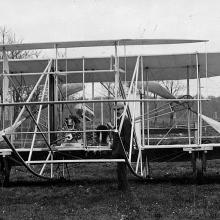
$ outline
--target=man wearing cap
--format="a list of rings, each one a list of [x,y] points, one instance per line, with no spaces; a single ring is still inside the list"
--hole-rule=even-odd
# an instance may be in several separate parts
[[[124,150],[127,152],[129,151],[130,142],[131,130],[131,123],[127,116],[125,116],[123,121],[122,130],[121,128],[120,138],[118,132],[114,132],[113,135],[113,139],[112,154],[113,158],[122,159],[120,158],[125,158],[125,155]],[[117,165],[118,186],[119,189],[123,190],[127,190],[128,186],[127,176],[127,172],[126,163],[124,162],[118,162]],[[119,127],[121,122],[124,109],[124,103],[119,102],[114,108],[116,112],[117,120],[117,130],[119,130]],[[123,145],[122,147],[121,140],[123,144]]]

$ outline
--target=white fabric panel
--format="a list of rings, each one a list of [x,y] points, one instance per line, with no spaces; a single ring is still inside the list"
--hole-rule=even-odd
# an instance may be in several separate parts
[[[133,112],[134,114],[134,119],[137,119],[135,118],[140,117],[140,102],[129,102],[129,106],[131,114],[131,117],[133,117]],[[141,121],[137,122],[135,122],[135,132],[137,137],[137,141],[139,146],[141,145]],[[135,94],[131,94],[130,97],[127,98],[130,99],[128,98],[132,99],[138,99],[137,95]]]
[[[220,122],[217,121],[204,115],[200,114],[201,118],[213,128],[219,133],[220,133]]]

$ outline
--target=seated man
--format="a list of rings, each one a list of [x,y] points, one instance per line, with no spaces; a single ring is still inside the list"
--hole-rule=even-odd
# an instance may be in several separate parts
[[[73,130],[75,129],[79,130],[80,128],[81,121],[80,118],[75,115],[69,115],[69,117],[67,118],[65,118],[65,123],[67,127],[69,130]]]

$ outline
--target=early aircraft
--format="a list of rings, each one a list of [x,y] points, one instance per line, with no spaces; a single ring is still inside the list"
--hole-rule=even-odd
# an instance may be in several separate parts
[[[203,124],[205,123],[212,127],[215,131],[220,132],[220,123],[202,114],[202,104],[200,78],[220,76],[220,68],[219,64],[220,54],[216,53],[205,53],[162,55],[118,56],[118,46],[191,43],[204,42],[199,40],[139,39],[123,39],[121,40],[84,41],[0,45],[0,50],[3,54],[3,60],[0,65],[3,71],[0,76],[2,87],[2,92],[0,108],[1,123],[0,132],[0,158],[2,182],[9,182],[10,167],[23,165],[34,175],[44,178],[54,178],[58,177],[55,166],[62,166],[64,175],[69,163],[114,162],[126,162],[129,168],[134,175],[142,179],[149,178],[149,162],[154,161],[179,161],[192,160],[195,175],[201,176],[206,168],[206,160],[219,157],[219,139],[204,138],[203,131]],[[18,50],[54,49],[57,56],[59,48],[94,47],[105,47],[110,46],[115,47],[115,55],[110,57],[57,58],[51,59],[8,60],[7,51]],[[113,159],[111,153],[111,131],[120,133],[125,114],[131,120],[131,138],[129,152],[124,151],[125,157],[120,159]],[[176,97],[157,82],[161,80],[185,80],[187,85],[187,94],[181,97]],[[117,126],[117,121],[111,107],[119,102],[123,102],[125,107],[122,118],[121,124]],[[94,97],[95,83],[102,83],[103,89],[107,89],[108,97],[98,98]],[[189,83],[190,79],[197,79],[197,96],[193,98],[190,94]],[[175,114],[178,119],[169,123],[163,119]],[[106,125],[110,119],[116,129],[111,129]],[[81,98],[74,98],[73,94],[81,91]],[[112,92],[106,83],[111,83],[115,86]],[[90,88],[90,97],[86,97],[85,92]],[[156,94],[156,99],[152,99],[151,93]],[[92,84],[88,89],[84,86],[88,84]],[[24,88],[31,88],[28,93]]]

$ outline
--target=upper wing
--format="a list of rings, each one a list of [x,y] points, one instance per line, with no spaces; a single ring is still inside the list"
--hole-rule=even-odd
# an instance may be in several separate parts
[[[65,48],[88,47],[93,47],[110,46],[121,45],[119,46],[127,45],[125,46],[136,45],[149,45],[170,44],[175,44],[192,43],[201,42],[205,42],[208,40],[201,40],[181,39],[115,39],[113,40],[103,40],[83,41],[79,41],[59,42],[52,42],[32,43],[12,44],[8,44],[0,45],[0,51],[4,50],[29,50],[44,49]]]

